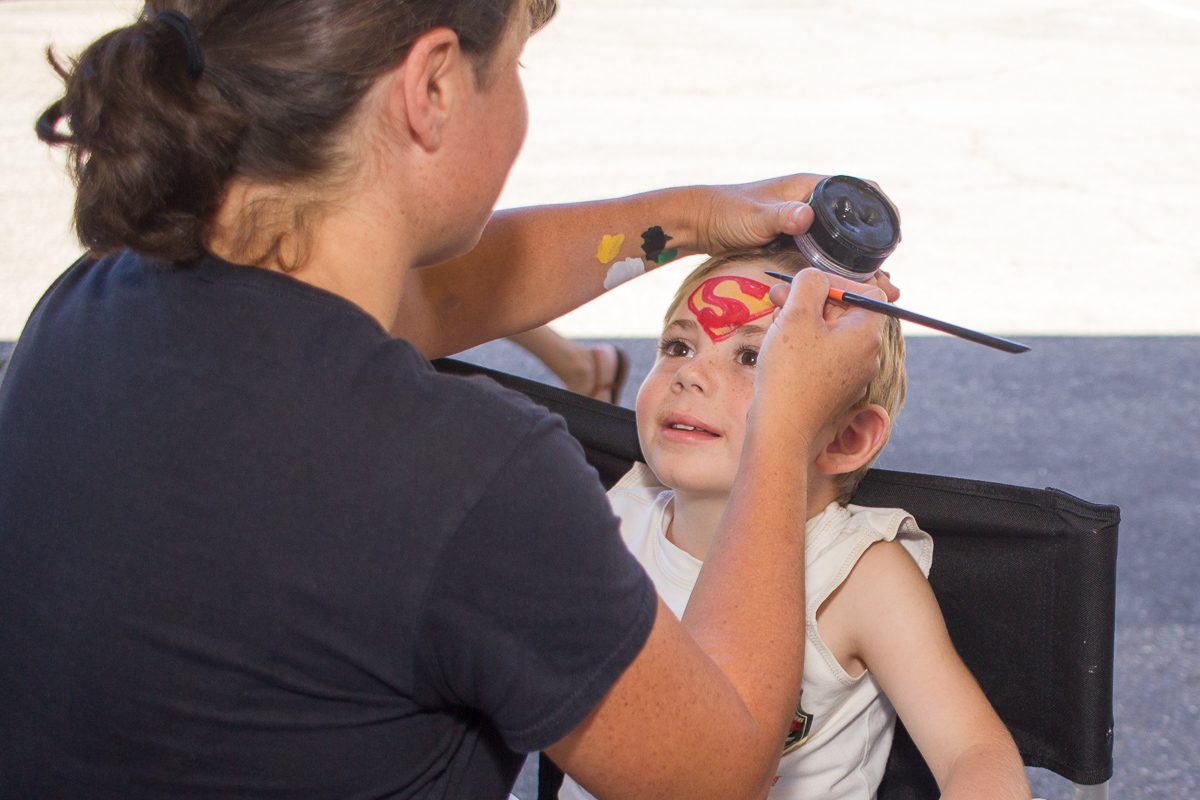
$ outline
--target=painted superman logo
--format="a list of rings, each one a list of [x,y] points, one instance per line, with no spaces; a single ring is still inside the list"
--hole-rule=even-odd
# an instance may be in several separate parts
[[[688,307],[712,341],[717,342],[729,337],[741,326],[772,313],[776,307],[768,297],[769,286],[755,280],[739,276],[717,276],[706,280],[698,286],[688,298]]]

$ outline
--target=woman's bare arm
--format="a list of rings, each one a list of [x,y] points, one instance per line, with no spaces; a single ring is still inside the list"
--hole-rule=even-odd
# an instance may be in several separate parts
[[[610,271],[621,262],[635,260],[631,271],[650,270],[677,257],[763,244],[781,233],[802,233],[811,224],[812,213],[802,202],[821,175],[796,175],[748,184],[667,189],[611,200],[496,211],[473,251],[443,264],[410,271],[402,311],[392,332],[411,341],[433,358],[541,325],[602,294]]]

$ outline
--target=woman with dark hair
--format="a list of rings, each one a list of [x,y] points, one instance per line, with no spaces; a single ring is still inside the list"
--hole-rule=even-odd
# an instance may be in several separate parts
[[[535,327],[597,295],[607,286],[683,254],[755,244],[807,227],[810,175],[730,187],[693,187],[593,203],[492,213],[528,119],[517,64],[524,41],[553,14],[548,0],[162,0],[61,67],[66,92],[37,122],[42,139],[67,148],[77,188],[76,229],[88,252],[49,289],[24,329],[0,391],[0,781],[2,797],[503,797],[527,752],[543,749],[596,795],[731,797],[768,782],[798,686],[803,648],[804,461],[787,456],[812,441],[819,421],[861,392],[879,335],[878,317],[825,308],[826,278],[814,274],[796,281],[764,344],[739,484],[682,624],[661,609],[649,580],[622,545],[601,487],[559,419],[489,382],[438,375],[427,359]]]

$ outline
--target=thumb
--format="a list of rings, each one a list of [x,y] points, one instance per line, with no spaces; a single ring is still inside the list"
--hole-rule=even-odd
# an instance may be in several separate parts
[[[774,209],[775,223],[776,232],[786,234],[797,235],[805,233],[809,228],[814,220],[814,213],[807,203],[796,201],[788,201],[777,204]]]
[[[784,306],[804,306],[818,311],[823,308],[826,301],[831,283],[831,276],[815,268],[806,268],[797,273],[788,287],[790,290],[784,298]]]
[[[789,283],[780,282],[773,284],[770,288],[768,295],[771,301],[780,308],[806,305],[813,309],[822,309],[828,296],[832,276],[814,268],[806,268],[797,273]]]

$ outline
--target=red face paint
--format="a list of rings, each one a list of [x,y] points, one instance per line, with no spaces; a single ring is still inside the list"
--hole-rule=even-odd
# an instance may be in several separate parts
[[[696,317],[698,322],[713,342],[721,341],[734,333],[739,327],[769,314],[777,307],[768,298],[769,286],[749,278],[728,275],[710,278],[701,283],[688,298],[688,307]]]

